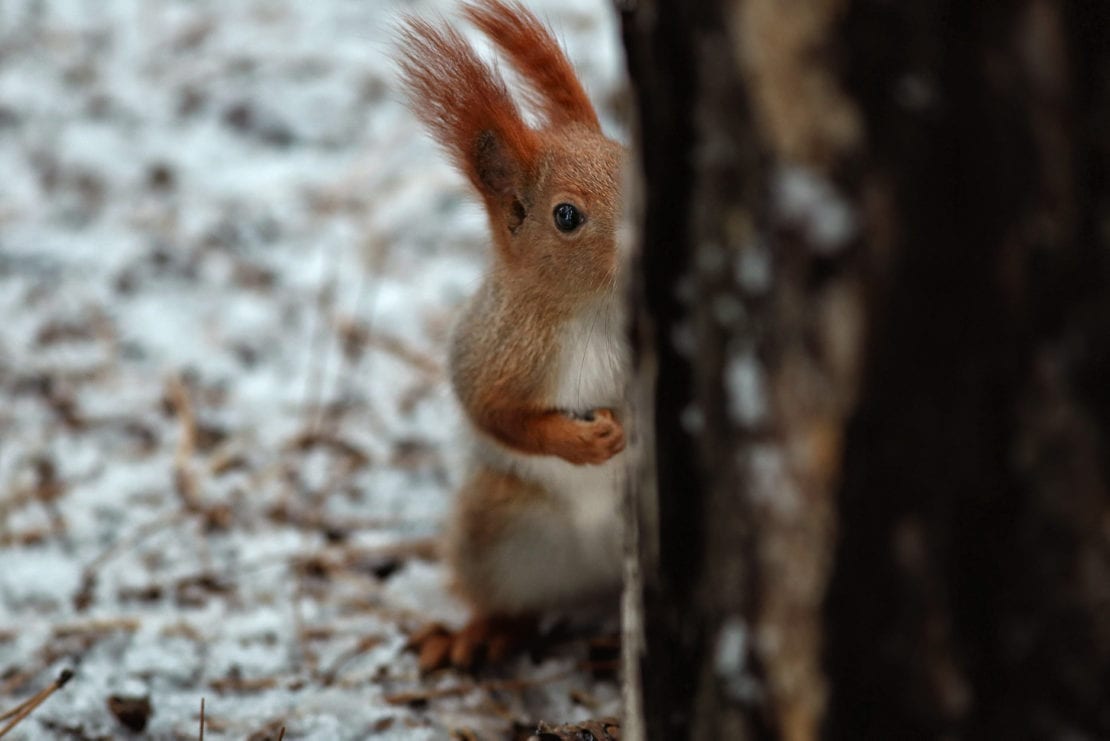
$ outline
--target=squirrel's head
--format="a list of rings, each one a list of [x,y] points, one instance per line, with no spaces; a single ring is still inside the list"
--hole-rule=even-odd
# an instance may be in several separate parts
[[[424,20],[409,19],[400,35],[401,69],[410,104],[482,198],[489,216],[498,267],[510,280],[517,278],[535,286],[536,290],[562,294],[569,298],[594,296],[613,286],[617,260],[616,233],[620,201],[619,186],[623,148],[603,135],[596,113],[572,67],[549,30],[522,5],[501,0],[486,0],[465,6],[464,13],[500,49],[525,84],[526,99],[539,115],[540,125],[534,129],[525,122],[502,77],[481,59],[455,29],[436,27]]]

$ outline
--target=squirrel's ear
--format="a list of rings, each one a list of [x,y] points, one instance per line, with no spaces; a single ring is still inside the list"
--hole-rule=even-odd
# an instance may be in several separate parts
[[[509,195],[520,189],[522,175],[514,158],[493,129],[480,132],[475,143],[474,160],[475,171],[483,189],[493,195]]]
[[[461,36],[452,29],[435,27],[421,19],[409,18],[401,29],[398,46],[401,76],[411,107],[482,196],[494,216],[505,210],[511,220],[518,207],[523,207],[523,193],[536,166],[540,149],[539,134],[525,124],[502,78],[481,60]]]
[[[514,233],[527,214],[527,172],[522,168],[522,164],[498,134],[491,129],[480,133],[476,143],[475,170],[489,207],[503,217],[510,232]]]
[[[464,13],[506,56],[528,86],[529,101],[553,125],[576,123],[600,132],[598,117],[571,64],[548,27],[519,2],[503,0],[481,0],[465,6]]]

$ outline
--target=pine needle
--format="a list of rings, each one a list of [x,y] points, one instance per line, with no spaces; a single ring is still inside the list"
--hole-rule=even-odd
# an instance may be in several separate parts
[[[9,723],[0,729],[0,739],[4,736],[29,715],[55,692],[66,684],[73,676],[72,670],[65,668],[51,684],[11,710],[0,715],[0,721],[10,719]]]

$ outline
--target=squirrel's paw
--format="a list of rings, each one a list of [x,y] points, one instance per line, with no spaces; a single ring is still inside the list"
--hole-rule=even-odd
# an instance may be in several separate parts
[[[623,427],[610,409],[595,409],[586,416],[572,420],[574,428],[569,445],[558,454],[566,460],[577,465],[603,463],[625,448],[625,440]]]
[[[449,666],[466,671],[473,671],[483,663],[494,664],[501,662],[536,633],[536,621],[530,617],[485,617],[472,619],[462,630],[452,631],[439,624],[431,624],[418,631],[409,638],[408,647],[417,653],[420,671],[425,673]]]

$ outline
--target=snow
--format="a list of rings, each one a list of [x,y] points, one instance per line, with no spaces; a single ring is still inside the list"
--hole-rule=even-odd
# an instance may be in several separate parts
[[[802,498],[788,469],[788,460],[785,453],[780,449],[771,445],[753,445],[743,458],[751,486],[749,492],[754,502],[782,515],[795,516],[802,505]]]
[[[763,373],[760,362],[753,351],[746,349],[731,354],[727,361],[724,375],[729,411],[733,419],[743,427],[752,428],[765,421],[768,414],[768,402]]]
[[[737,284],[746,292],[753,295],[760,295],[765,293],[770,289],[772,280],[772,271],[770,251],[763,242],[753,241],[744,246],[738,253],[735,260],[734,273]]]
[[[41,553],[28,551],[5,553],[3,563],[3,571],[0,577],[0,596],[5,604],[16,608],[54,610],[61,608],[79,586],[79,573],[75,572],[71,561],[60,553]]]
[[[783,223],[800,229],[814,250],[821,254],[832,254],[844,247],[857,234],[859,227],[854,209],[844,196],[824,177],[811,169],[797,165],[783,165],[774,172],[772,180],[773,205],[778,216]]]
[[[486,222],[465,185],[399,102],[389,51],[391,29],[402,13],[451,15],[451,0],[293,2],[193,0],[5,0],[0,3],[0,353],[0,712],[47,685],[63,667],[76,676],[18,727],[10,739],[127,737],[107,706],[108,696],[147,697],[154,709],[145,733],[154,738],[196,738],[201,698],[206,700],[206,739],[241,738],[286,726],[288,738],[442,738],[462,728],[499,738],[514,722],[570,722],[617,712],[617,687],[577,669],[586,642],[568,641],[535,662],[523,656],[491,678],[445,673],[422,679],[404,646],[408,633],[431,618],[459,625],[466,610],[448,594],[443,566],[409,546],[435,537],[451,498],[459,420],[442,368],[450,322],[482,273]],[[620,133],[614,105],[623,73],[614,17],[596,0],[531,2],[564,39],[610,131]],[[398,693],[453,689],[422,704],[396,701]],[[185,425],[175,393],[183,393],[197,425]],[[496,677],[521,680],[507,690]]]
[[[758,699],[760,692],[758,682],[748,669],[747,660],[750,640],[748,627],[741,617],[734,615],[725,618],[718,632],[714,657],[714,670],[721,680],[726,692],[734,700],[752,702]]]
[[[731,616],[724,621],[719,631],[714,662],[715,671],[721,676],[727,676],[731,674],[743,672],[745,667],[748,639],[746,626],[742,619],[736,616]]]

